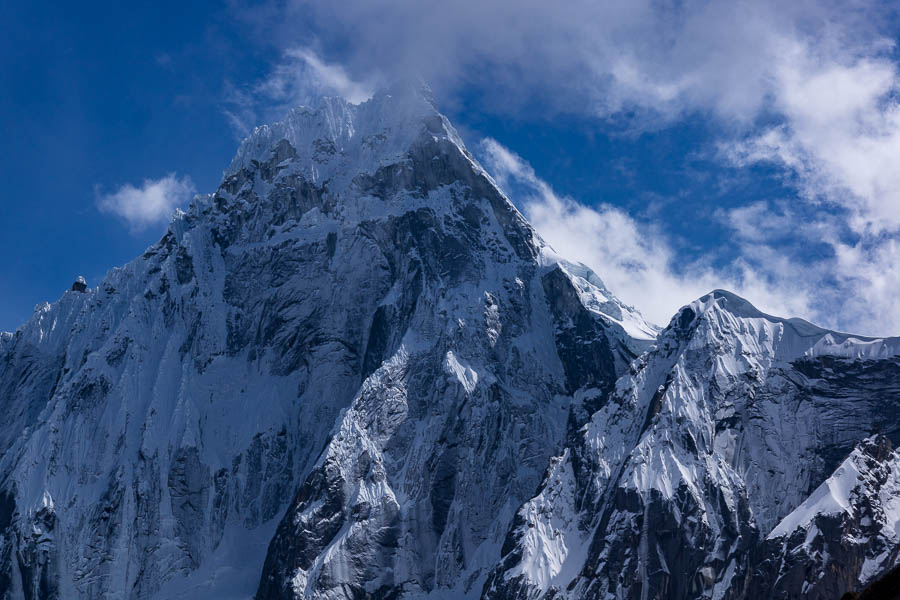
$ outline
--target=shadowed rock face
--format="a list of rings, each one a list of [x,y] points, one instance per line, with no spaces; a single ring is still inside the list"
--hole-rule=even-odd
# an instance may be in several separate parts
[[[848,592],[841,597],[841,600],[895,600],[900,597],[900,565],[899,565],[875,581],[871,583],[860,593],[852,592]]]

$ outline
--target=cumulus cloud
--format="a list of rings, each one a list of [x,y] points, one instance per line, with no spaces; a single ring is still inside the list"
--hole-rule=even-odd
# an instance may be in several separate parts
[[[243,88],[229,86],[225,115],[240,138],[246,136],[256,125],[281,119],[293,107],[312,104],[323,95],[340,96],[352,103],[359,103],[371,97],[375,85],[370,81],[351,79],[342,66],[326,62],[315,51],[305,47],[290,47],[282,53],[281,60],[266,77]]]
[[[748,298],[762,310],[781,315],[807,315],[811,312],[809,290],[792,281],[791,266],[779,261],[770,263],[770,272],[758,272],[742,259],[723,269],[717,269],[703,260],[687,262],[680,258],[663,232],[652,223],[640,222],[618,208],[604,204],[589,207],[571,198],[559,196],[522,158],[492,139],[485,139],[481,145],[486,167],[501,187],[519,191],[512,195],[541,236],[558,252],[569,259],[581,262],[593,269],[622,300],[637,307],[650,321],[665,324],[681,306],[716,288],[730,289]]]
[[[111,193],[103,193],[98,187],[97,194],[97,205],[101,211],[113,214],[125,220],[135,232],[155,224],[168,221],[177,205],[186,206],[197,191],[189,176],[178,178],[174,172],[156,180],[145,179],[139,187],[126,183]]]

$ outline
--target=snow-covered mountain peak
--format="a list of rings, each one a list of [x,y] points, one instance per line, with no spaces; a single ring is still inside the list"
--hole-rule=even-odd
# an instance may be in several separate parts
[[[715,289],[692,303],[698,308],[696,312],[700,313],[710,310],[719,310],[726,311],[735,317],[747,319],[761,319],[776,323],[788,324],[800,336],[810,336],[825,333],[829,331],[798,318],[784,318],[771,315],[760,310],[746,299],[730,291],[722,289]]]
[[[324,97],[312,106],[295,107],[281,122],[259,126],[243,141],[225,174],[226,178],[275,158],[280,162],[291,159],[297,170],[316,182],[340,178],[341,174],[351,177],[360,172],[370,172],[400,160],[423,135],[447,140],[462,149],[462,142],[450,123],[438,111],[428,89],[420,84],[404,82],[378,92],[371,99],[355,105],[340,97]]]
[[[295,108],[282,122],[257,128],[241,145],[216,194],[197,197],[186,215],[177,216],[169,230],[180,243],[184,232],[199,222],[214,222],[222,244],[230,245],[236,241],[277,243],[300,237],[321,237],[336,228],[394,219],[422,209],[436,219],[462,220],[474,232],[483,228],[485,214],[498,213],[503,236],[512,239],[517,255],[535,261],[543,242],[467,149],[449,121],[437,111],[429,91],[418,84],[403,83],[376,94],[369,100],[356,105],[339,98],[323,98],[316,106]]]
[[[676,338],[693,340],[692,345],[709,347],[710,340],[726,341],[730,344],[739,344],[739,351],[745,354],[764,354],[773,359],[790,362],[803,357],[812,357],[825,355],[849,358],[884,358],[900,354],[900,338],[874,338],[825,329],[800,318],[786,318],[770,315],[756,308],[751,302],[732,292],[720,289],[716,289],[682,308],[674,317],[665,331]]]

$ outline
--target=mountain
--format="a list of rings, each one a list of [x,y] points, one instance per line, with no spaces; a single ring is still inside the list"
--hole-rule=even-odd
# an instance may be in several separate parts
[[[896,408],[900,392],[900,338],[872,339],[826,331],[799,319],[782,319],[764,314],[736,295],[718,289],[683,308],[660,334],[655,348],[639,358],[585,425],[571,434],[561,455],[555,458],[535,497],[521,507],[484,593],[487,598],[793,598],[836,598],[859,580],[865,581],[896,562],[896,540],[887,536],[883,547],[895,549],[864,569],[849,567],[842,577],[829,575],[830,584],[814,585],[834,563],[849,559],[848,554],[810,551],[802,565],[784,565],[780,559],[798,560],[793,545],[811,532],[794,513],[818,495],[817,488],[840,476],[842,460],[859,461],[853,453],[857,443],[876,431],[884,434],[881,444],[900,441],[900,413]],[[825,530],[825,541],[853,535],[849,528],[838,526]],[[896,456],[885,450],[878,455],[886,471],[899,467]],[[880,489],[864,482],[858,489],[875,503]],[[884,530],[900,525],[894,512],[886,511]],[[857,554],[866,555],[868,542],[849,543]],[[775,543],[787,533],[793,534],[787,542]]]
[[[424,88],[402,83],[357,106],[333,97],[291,112],[283,122],[258,128],[243,142],[215,194],[196,197],[186,212],[178,211],[160,242],[93,288],[76,285],[53,304],[43,304],[18,331],[0,337],[0,598],[317,598],[817,598],[858,588],[897,565],[896,444],[899,438],[900,340],[856,337],[761,313],[734,294],[718,290],[683,308],[662,331],[617,298],[589,268],[563,260],[545,244],[469,152]]]
[[[291,564],[333,540],[332,530],[298,541],[284,539],[288,508],[295,512],[304,497],[331,493],[320,518],[388,519],[397,530],[341,534],[349,546],[383,538],[412,561],[401,585],[423,590],[478,586],[517,506],[532,493],[550,456],[560,445],[574,391],[588,385],[606,389],[651,341],[656,331],[614,297],[590,271],[555,258],[465,149],[455,131],[421,91],[404,87],[357,106],[329,98],[313,109],[295,109],[283,123],[257,129],[241,146],[215,194],[195,199],[188,212],[177,214],[161,242],[87,292],[67,291],[57,303],[39,307],[29,322],[0,341],[0,404],[7,416],[0,431],[1,590],[6,597],[247,597],[255,591],[264,565],[273,574],[279,557]],[[273,545],[289,555],[265,555],[277,527]],[[382,561],[393,556],[371,547]],[[330,586],[319,576],[308,585]]]

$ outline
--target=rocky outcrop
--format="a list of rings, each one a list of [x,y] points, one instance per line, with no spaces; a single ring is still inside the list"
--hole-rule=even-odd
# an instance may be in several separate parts
[[[841,600],[895,600],[900,597],[900,565],[899,565],[875,581],[869,584],[862,592],[858,593],[852,591],[845,594],[841,597]]]
[[[868,582],[900,562],[900,454],[894,452],[889,438],[880,434],[862,441],[826,481],[819,486],[803,503],[783,519],[769,534],[758,554],[763,557],[750,583],[749,597],[792,598],[800,589],[807,598],[835,598]]]

